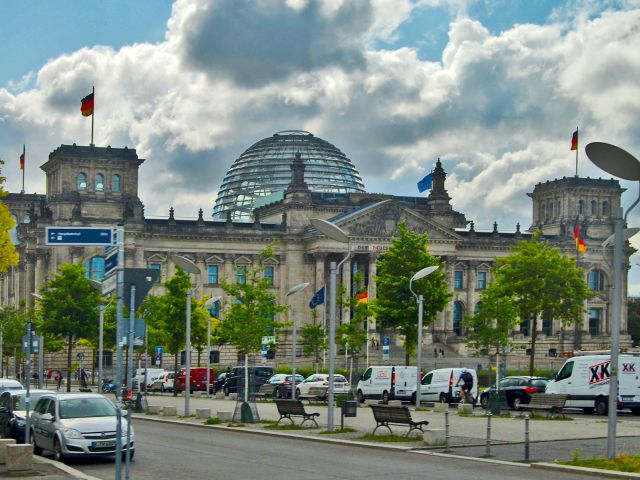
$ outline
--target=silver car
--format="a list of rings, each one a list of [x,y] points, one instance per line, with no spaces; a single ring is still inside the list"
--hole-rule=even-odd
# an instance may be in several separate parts
[[[40,397],[34,408],[31,418],[31,431],[34,453],[41,454],[43,450],[53,451],[55,460],[62,461],[65,457],[115,455],[117,417],[116,408],[110,400],[102,395],[96,394],[50,394]],[[126,446],[127,421],[122,417],[123,451]],[[130,441],[131,459],[134,454],[134,436],[132,428]]]

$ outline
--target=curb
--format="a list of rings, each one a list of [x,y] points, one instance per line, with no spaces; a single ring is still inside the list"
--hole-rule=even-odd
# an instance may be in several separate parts
[[[640,473],[625,472],[582,467],[555,464],[553,463],[542,462],[530,464],[532,468],[542,469],[546,470],[576,473],[581,473],[608,478],[621,479],[640,479]]]
[[[66,473],[71,475],[75,478],[81,480],[101,480],[100,478],[89,475],[65,464],[45,457],[37,456],[39,457],[34,456],[34,461],[51,465],[60,470]]]

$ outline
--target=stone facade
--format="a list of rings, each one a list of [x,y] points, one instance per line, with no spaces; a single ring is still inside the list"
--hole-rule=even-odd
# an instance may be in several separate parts
[[[510,232],[500,231],[495,223],[492,232],[478,232],[462,213],[454,211],[445,187],[446,174],[439,159],[433,174],[433,188],[426,198],[363,193],[340,194],[311,192],[304,182],[304,157],[292,161],[292,181],[282,200],[255,209],[253,223],[204,220],[201,208],[197,220],[176,220],[172,207],[166,219],[145,219],[143,204],[138,195],[138,168],[143,162],[133,149],[74,145],[56,148],[42,168],[46,175],[47,194],[9,194],[5,201],[18,222],[16,233],[21,263],[0,276],[0,306],[18,306],[21,300],[33,306],[32,292],[38,292],[50,273],[66,262],[85,263],[99,279],[103,247],[46,246],[45,226],[125,226],[125,267],[160,268],[162,282],[175,273],[175,266],[167,260],[169,255],[184,255],[200,267],[202,274],[194,277],[199,295],[222,296],[219,279],[234,280],[239,266],[253,264],[267,244],[278,240],[269,264],[273,269],[273,288],[282,303],[290,287],[305,281],[312,285],[304,293],[291,298],[299,322],[309,322],[313,318],[307,305],[313,293],[328,282],[329,262],[341,260],[346,247],[327,238],[310,225],[312,217],[330,220],[349,234],[353,255],[343,266],[339,278],[349,289],[354,272],[361,271],[371,298],[375,297],[375,261],[388,247],[399,222],[406,221],[411,229],[429,234],[431,252],[445,259],[454,296],[447,308],[437,316],[435,324],[424,329],[427,342],[438,342],[464,354],[464,334],[459,321],[475,309],[482,291],[491,281],[490,268],[496,258],[506,256],[515,240],[528,238],[535,229],[541,228],[547,240],[569,255],[575,255],[573,229],[577,220],[585,232],[588,252],[576,260],[584,268],[594,295],[585,306],[584,323],[576,341],[583,348],[607,347],[610,327],[613,248],[600,246],[613,231],[613,213],[619,208],[623,190],[617,181],[570,177],[538,184],[529,195],[533,203],[531,227],[523,233],[519,224]],[[555,319],[536,319],[541,353],[547,348],[560,351],[573,347],[575,332],[563,330]],[[285,355],[291,333],[283,331],[279,340],[278,355]],[[514,332],[515,339],[525,343],[532,327],[524,325]],[[222,363],[235,363],[235,352],[225,346],[222,352]],[[622,343],[629,346],[626,324],[626,302],[623,302]],[[632,250],[627,244],[624,257],[625,269]],[[160,293],[163,287],[159,283],[150,294]],[[343,320],[350,313],[344,310],[337,315]],[[324,317],[323,304],[318,309],[319,318]]]

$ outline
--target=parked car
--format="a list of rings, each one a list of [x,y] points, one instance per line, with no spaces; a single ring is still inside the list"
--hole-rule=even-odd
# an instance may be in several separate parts
[[[473,378],[473,386],[470,392],[473,398],[474,406],[478,399],[478,381],[476,369],[464,368],[443,368],[430,371],[425,374],[421,381],[421,401],[427,401],[445,403],[456,403],[461,401],[461,394],[460,377],[463,371],[468,371]]]
[[[310,397],[309,390],[313,387],[329,387],[329,374],[312,374],[300,384],[296,386],[296,396],[299,398],[306,398]],[[348,393],[350,389],[350,384],[344,376],[339,374],[334,374],[334,389],[335,393]]]
[[[415,402],[415,398],[417,378],[417,370],[415,366],[369,366],[357,383],[357,397],[359,402],[362,403],[367,399],[381,399],[386,404],[390,399],[411,400]]]
[[[165,376],[161,387],[161,391],[173,391],[175,380],[175,372],[167,372]]]
[[[274,369],[270,366],[257,366],[253,367],[249,367],[249,375],[250,387],[256,391],[274,375]],[[244,381],[244,366],[238,366],[232,368],[226,378],[223,388],[223,390],[226,397],[231,393],[238,393],[238,381]]]
[[[164,379],[167,371],[163,369],[153,368],[140,368],[135,370],[135,375],[133,379],[133,386],[135,390],[141,389],[140,387],[144,384],[145,376],[145,369],[146,371],[146,390],[152,390],[153,386],[156,381]]]
[[[223,387],[227,377],[229,374],[228,372],[224,372],[219,374],[213,384],[213,394],[223,390]]]
[[[207,391],[207,380],[206,375],[207,371],[206,367],[192,367],[190,370],[190,391]],[[179,376],[175,380],[174,385],[175,391],[181,392],[185,390],[186,372],[184,368],[181,371]],[[213,392],[213,384],[216,376],[215,371],[212,367],[210,370],[209,387],[209,392]]]
[[[26,390],[9,390],[0,394],[0,436],[3,438],[12,438],[16,440],[16,443],[24,443],[25,437],[26,413]],[[47,390],[30,390],[29,394],[30,398],[30,404],[32,408],[40,397],[45,394],[53,394],[54,392]]]
[[[546,387],[550,379],[542,377],[520,376],[509,376],[500,380],[499,385],[499,389],[501,397],[505,398],[509,408],[516,410],[520,410],[522,404],[528,404],[531,399],[531,394],[541,392],[545,392]],[[495,384],[493,386],[483,391],[480,396],[480,405],[487,410],[491,394],[496,391]]]
[[[278,398],[290,398],[292,390],[292,380],[293,376],[290,374],[277,374],[270,377],[267,383],[274,386],[273,395],[271,396]],[[296,374],[296,385],[298,385],[304,381],[304,376]]]
[[[8,390],[20,390],[24,389],[24,387],[19,381],[12,379],[4,378],[0,378],[0,393],[1,393]]]
[[[111,401],[101,394],[46,394],[40,397],[31,416],[31,433],[34,454],[41,454],[43,450],[53,451],[55,460],[61,461],[68,457],[93,456],[114,456],[115,452],[117,419],[116,414],[116,408]],[[129,447],[132,459],[134,455],[134,435],[132,427]],[[123,416],[121,420],[122,433],[127,431],[127,419]]]

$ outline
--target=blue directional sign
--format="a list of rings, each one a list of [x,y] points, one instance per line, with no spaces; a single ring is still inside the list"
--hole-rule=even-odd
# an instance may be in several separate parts
[[[390,342],[390,341],[389,337],[383,337],[383,346],[389,346]]]
[[[104,268],[104,272],[105,276],[107,275],[113,270],[117,267],[118,261],[118,253],[116,252],[105,258]]]
[[[92,227],[46,227],[46,245],[111,245],[113,242],[113,235],[114,233],[112,228]]]

